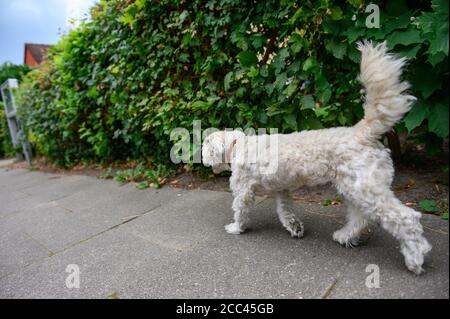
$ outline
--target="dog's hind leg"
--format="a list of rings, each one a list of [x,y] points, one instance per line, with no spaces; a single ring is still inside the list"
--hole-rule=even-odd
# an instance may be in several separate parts
[[[360,209],[357,208],[354,204],[347,200],[347,222],[344,227],[334,232],[333,236],[333,240],[339,243],[348,247],[352,247],[358,245],[359,237],[362,231],[368,226],[369,222],[366,216],[364,216]]]
[[[376,183],[372,180],[363,180],[355,181],[360,187],[359,191],[354,188],[345,190],[345,186],[341,188],[347,196],[351,198],[352,202],[361,207],[361,211],[367,218],[380,223],[382,227],[397,239],[400,243],[400,250],[404,257],[407,268],[418,275],[424,271],[422,267],[425,255],[431,250],[431,246],[423,235],[423,228],[420,222],[420,213],[404,205],[395,196],[389,188]]]
[[[283,226],[288,230],[292,237],[296,237],[299,238],[303,237],[304,233],[304,226],[302,222],[297,218],[293,212],[292,198],[290,197],[289,193],[285,192],[281,192],[276,194],[276,206],[279,219]]]
[[[234,190],[233,189],[234,199],[232,207],[234,212],[234,222],[229,224],[225,226],[226,231],[231,234],[239,234],[245,231],[249,218],[249,213],[254,203],[254,193],[250,186],[249,188]]]
[[[422,263],[423,264],[425,255],[430,251],[432,247],[424,237],[423,234],[423,228],[420,222],[421,215],[422,214],[404,205],[391,193],[380,203],[376,213],[377,218],[383,228],[394,236],[400,243],[400,249],[405,259],[405,263],[408,269],[417,274],[423,273]]]

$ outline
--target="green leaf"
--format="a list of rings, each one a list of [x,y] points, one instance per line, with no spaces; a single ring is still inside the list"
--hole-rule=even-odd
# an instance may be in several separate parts
[[[449,216],[449,212],[447,211],[448,212],[444,212],[442,215],[442,219],[444,220],[448,220]]]
[[[145,173],[146,178],[150,179],[151,180],[155,180],[157,179],[156,175],[153,170],[147,170]]]
[[[122,175],[116,175],[114,178],[115,181],[120,183],[122,184],[126,182],[126,178]]]
[[[427,60],[428,61],[434,66],[438,64],[439,63],[444,60],[447,55],[446,54],[442,52],[439,52],[435,54],[430,54]]]
[[[338,116],[338,120],[341,126],[342,125],[346,125],[347,121],[347,119],[343,113],[341,112],[339,112]]]
[[[287,76],[286,72],[283,72],[278,75],[275,82],[275,87],[276,87],[278,91],[282,91],[283,89],[286,85],[287,80]]]
[[[353,7],[358,8],[362,5],[363,0],[348,0],[348,1]]]
[[[412,28],[408,28],[407,30],[403,31],[396,31],[387,37],[388,44],[390,48],[393,48],[398,44],[404,45],[408,45],[418,43],[422,43],[423,41],[420,35],[420,34],[419,30]]]
[[[272,95],[273,91],[274,91],[275,85],[271,83],[269,83],[265,85],[265,90],[266,92],[269,96]]]
[[[392,1],[387,1],[386,6],[387,13],[390,15],[397,16],[406,11],[408,8],[406,1],[407,0],[390,0]]]
[[[149,0],[136,0],[135,5],[136,5],[138,9],[144,9],[142,8],[146,5],[144,4]]]
[[[331,98],[332,90],[331,92],[331,87],[325,76],[321,75],[316,79],[316,97],[322,104],[326,104],[329,100]]]
[[[296,92],[299,84],[299,81],[297,80],[293,80],[291,84],[289,84],[287,88],[283,91],[283,94],[287,95],[289,97]]]
[[[446,0],[432,0],[432,4],[431,6],[434,12],[435,12],[441,16],[448,17],[449,7],[449,2]]]
[[[412,58],[416,57],[417,53],[421,47],[423,45],[421,44],[417,44],[415,45],[406,47],[406,48],[398,50],[397,52],[402,56],[408,58]]]
[[[280,50],[279,50],[276,56],[271,64],[275,70],[276,73],[279,73],[285,66],[285,60],[289,55],[289,51],[287,47]]]
[[[225,77],[224,78],[224,90],[227,91],[230,89],[230,83],[232,79],[233,75],[233,74],[232,70],[231,72],[227,73]]]
[[[253,78],[259,75],[259,69],[256,68],[252,66],[248,72],[248,74],[247,72],[248,77]]]
[[[447,55],[448,55],[449,49],[448,22],[447,24],[447,30],[446,34],[443,34],[444,32],[437,33],[436,37],[435,38],[430,40],[430,47],[428,51],[431,54],[435,54],[441,52]]]
[[[188,62],[189,58],[189,55],[186,53],[181,53],[178,58],[179,61],[183,63],[184,63]]]
[[[207,97],[207,102],[209,105],[213,105],[215,103],[219,100],[220,100],[220,97],[216,96],[218,95],[213,94]]]
[[[328,206],[332,205],[332,202],[334,202],[330,199],[325,199],[322,203],[323,206]]]
[[[411,23],[411,18],[413,14],[409,11],[402,14],[402,15],[398,17],[394,17],[393,19],[386,23],[384,30],[385,33],[388,34],[393,31],[395,30],[408,28],[408,27]]]
[[[347,47],[346,43],[340,42],[339,43],[336,39],[333,39],[329,40],[325,40],[325,45],[326,49],[330,52],[338,59],[342,59],[346,53],[347,51]]]
[[[310,56],[312,57],[307,58],[303,64],[302,70],[305,71],[305,72],[310,70],[318,65],[317,61],[314,57]]]
[[[154,182],[150,185],[153,187],[158,189],[161,188],[161,184],[158,182]]]
[[[90,98],[94,99],[98,97],[99,95],[99,94],[95,86],[93,86],[89,88],[87,93],[86,95]]]
[[[297,129],[297,122],[295,114],[285,114],[284,117],[285,122],[287,123],[289,127],[295,130]]]
[[[141,182],[137,184],[136,185],[137,188],[143,190],[141,189],[145,189],[149,187],[150,186],[148,182],[146,181],[142,181],[144,182]]]
[[[260,69],[259,72],[262,77],[267,77],[269,75],[268,71],[268,67],[267,65],[263,65]]]
[[[304,109],[314,109],[315,105],[315,102],[312,96],[310,95],[304,95],[306,96],[302,96],[300,100],[301,107],[302,111]]]
[[[266,124],[268,119],[267,114],[263,111],[262,111],[258,113],[258,119],[262,124]]]
[[[321,103],[324,104],[325,104],[330,100],[332,93],[331,89],[329,88],[325,88],[325,89],[318,91],[316,95]]]
[[[342,34],[348,37],[348,42],[351,43],[355,42],[357,39],[366,34],[366,29],[353,26],[343,32]]]
[[[313,109],[317,117],[327,117],[325,116],[329,115],[329,107],[323,107],[319,108],[315,108]]]
[[[290,47],[292,54],[296,54],[302,50],[302,48],[307,46],[306,41],[301,36],[300,34],[294,33],[291,37],[289,41],[291,45],[290,46]]]
[[[309,117],[309,118],[306,119],[309,129],[321,129],[324,127],[318,119]]]
[[[408,132],[410,132],[417,127],[420,126],[424,119],[427,117],[428,113],[428,108],[426,104],[421,100],[418,100],[414,105],[411,110],[408,114],[404,119],[405,125],[408,130]]]
[[[207,102],[201,101],[196,101],[192,103],[191,106],[193,110],[207,110],[210,106],[211,105]]]
[[[415,89],[420,91],[425,99],[429,97],[435,91],[441,88],[442,83],[439,79],[439,77],[435,70],[433,70],[429,64],[422,64],[410,78],[412,84]]]
[[[428,40],[430,44],[428,52],[431,56],[440,52],[448,55],[449,45],[449,40],[448,1],[444,0],[434,0],[432,3],[433,12],[425,12],[417,18],[415,23],[422,32],[424,38]]]
[[[437,205],[436,201],[432,200],[422,200],[419,202],[419,206],[424,210],[427,212],[437,212],[439,211],[439,207]]]
[[[444,138],[448,137],[449,131],[449,108],[448,104],[436,104],[430,111],[428,116],[429,126],[429,130],[433,132],[440,137]]]
[[[237,89],[236,92],[236,96],[239,97],[243,97],[246,92],[246,88],[245,87],[241,87]]]
[[[185,10],[179,15],[178,20],[179,20],[178,23],[180,23],[180,24],[184,22],[184,20],[188,17],[189,13],[189,12]]]
[[[132,25],[134,21],[134,17],[129,13],[127,11],[124,15],[119,18],[119,21],[123,23],[124,24]]]
[[[256,65],[258,61],[257,57],[255,52],[251,51],[242,51],[242,52],[238,54],[237,58],[238,58],[240,64],[244,67],[248,67]]]
[[[350,46],[349,48],[348,46],[348,58],[355,63],[359,64],[361,59],[361,54],[354,46]]]
[[[332,20],[341,20],[343,17],[343,12],[341,8],[337,6],[333,6],[331,9],[331,14],[330,16]]]

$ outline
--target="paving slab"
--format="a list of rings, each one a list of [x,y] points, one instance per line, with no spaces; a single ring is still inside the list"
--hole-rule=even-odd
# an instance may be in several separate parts
[[[99,232],[87,222],[79,220],[74,215],[59,207],[47,203],[35,207],[31,209],[27,209],[8,216],[0,220],[0,232],[5,234],[12,233],[24,233],[52,253],[59,251],[73,244],[83,240]]]
[[[158,288],[158,283],[171,279],[162,277],[164,270],[170,263],[170,257],[171,252],[158,245],[153,245],[139,238],[123,232],[117,228],[93,238],[71,248],[44,259],[40,262],[29,265],[10,275],[0,279],[0,298],[107,298],[114,293],[120,297],[120,289],[124,286],[134,282],[137,290],[143,284],[138,279],[144,275],[137,275],[148,265],[152,266],[151,271],[145,276],[146,280],[145,284],[154,285]],[[80,288],[69,289],[66,285],[66,280],[69,274],[66,270],[69,265],[78,265],[80,273]]]
[[[12,273],[19,271],[24,267],[38,260],[48,257],[51,252],[49,250],[38,243],[27,234],[20,231],[10,231],[6,233],[2,229],[0,232],[0,240],[1,244],[0,255],[0,278]]]
[[[36,172],[28,172],[25,170],[17,170],[21,172],[20,174],[10,174],[16,170],[6,171],[5,177],[0,180],[2,186],[0,189],[0,218],[9,214],[23,210],[32,208],[69,195],[82,190],[92,183],[92,179],[85,176],[64,176],[53,174],[47,174]]]
[[[344,248],[332,241],[331,236],[344,223],[344,207],[301,203],[295,203],[297,216],[305,222],[305,238],[293,240],[277,219],[274,200],[260,197],[251,215],[250,229],[242,235],[229,235],[223,227],[232,220],[231,193],[196,190],[189,191],[173,188],[138,190],[133,183],[121,186],[114,182],[83,176],[75,177],[51,175],[23,170],[0,170],[0,185],[15,185],[10,190],[4,186],[0,192],[0,211],[8,206],[7,214],[0,215],[0,298],[107,298],[111,296],[122,298],[448,298],[449,277],[448,268],[448,222],[431,215],[424,216],[423,221],[426,236],[434,247],[427,260],[425,267],[427,271],[423,276],[417,276],[407,271],[395,240],[391,236],[375,225],[366,233],[360,246],[353,249]],[[367,275],[366,268],[371,263],[380,269],[380,288],[370,288],[366,286]],[[80,288],[70,289],[66,285],[68,265],[78,265],[80,272]],[[28,191],[22,199],[16,192]]]
[[[153,243],[158,243],[179,252],[179,261],[170,267],[170,275],[175,280],[165,283],[165,296],[179,298],[195,297],[200,298],[320,298],[335,281],[335,276],[346,263],[345,258],[330,259],[331,251],[322,246],[321,242],[314,242],[310,237],[309,242],[304,239],[293,239],[281,226],[277,218],[272,200],[266,200],[257,205],[248,232],[241,235],[230,235],[225,232],[224,225],[230,222],[232,215],[230,208],[232,200],[230,194],[218,192],[200,191],[193,191],[181,201],[167,207],[158,209],[143,218],[124,225],[123,229],[128,229],[136,235]],[[154,297],[161,293],[150,286],[140,292],[149,297]],[[127,286],[121,294],[128,297],[136,297],[136,289]],[[320,222],[317,228],[330,227]],[[316,246],[314,250],[305,248],[312,244]],[[318,270],[315,263],[319,263],[323,266]]]
[[[4,297],[81,297],[104,298],[113,293],[123,298],[173,298],[258,297],[262,298],[281,297],[319,297],[334,282],[335,261],[327,257],[322,261],[323,249],[313,252],[309,259],[296,252],[302,241],[293,239],[279,225],[272,208],[257,207],[258,211],[269,226],[262,231],[253,231],[241,236],[228,235],[223,227],[230,219],[231,196],[227,193],[202,191],[194,191],[165,206],[154,210],[138,218],[46,259],[2,280]],[[73,292],[65,287],[65,268],[72,263],[79,264],[83,280],[79,291]],[[320,261],[323,266],[319,273],[314,265]],[[45,282],[46,288],[36,289]],[[298,267],[309,270],[297,272]],[[343,257],[340,262],[346,263]]]
[[[56,205],[69,211],[80,220],[87,222],[99,231],[102,231],[109,228],[139,216],[158,207],[174,201],[186,194],[186,191],[179,189],[173,189],[169,187],[158,189],[151,189],[137,190],[133,183],[121,185],[113,181],[104,181],[90,186],[83,191],[77,192],[64,198],[54,201]]]
[[[398,242],[388,234],[379,228],[375,230],[369,241],[352,250],[352,258],[346,269],[337,279],[336,285],[330,293],[329,298],[427,298],[436,299],[449,298],[449,246],[448,227],[446,232],[442,226],[449,223],[444,222],[435,216],[426,215],[421,219],[425,229],[425,236],[433,247],[430,253],[426,256],[426,260],[424,265],[425,273],[419,276],[405,270],[403,255],[400,254]],[[365,286],[367,276],[374,273],[371,266],[366,270],[365,266],[372,265],[376,266],[379,273],[379,286],[369,284],[369,288]],[[361,283],[365,284],[361,288]]]

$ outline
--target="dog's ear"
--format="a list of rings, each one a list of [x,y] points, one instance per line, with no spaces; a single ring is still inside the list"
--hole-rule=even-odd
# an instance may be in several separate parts
[[[223,140],[223,138],[216,137],[212,139],[210,144],[212,148],[213,156],[216,161],[217,164],[221,163],[225,163],[225,160],[226,146]]]
[[[224,160],[226,150],[226,146],[224,142],[223,134],[213,133],[206,138],[204,142],[202,147],[202,151],[203,163],[207,165],[215,165],[219,164],[224,163],[225,159]]]

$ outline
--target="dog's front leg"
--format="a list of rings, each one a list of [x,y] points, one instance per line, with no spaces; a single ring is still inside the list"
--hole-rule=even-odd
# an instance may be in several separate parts
[[[363,231],[368,225],[369,221],[365,215],[361,211],[361,210],[350,201],[346,201],[347,203],[347,223],[342,228],[338,230],[333,233],[333,240],[347,247],[353,247],[358,245],[360,235]]]
[[[276,199],[277,211],[280,221],[284,227],[288,230],[292,237],[301,238],[304,234],[304,226],[302,222],[297,218],[293,212],[293,208],[292,199],[289,194],[290,193],[285,192],[281,192],[276,194]]]
[[[231,234],[239,234],[245,231],[249,218],[249,212],[253,206],[254,200],[254,192],[250,189],[246,189],[234,192],[234,199],[232,207],[234,212],[234,222],[225,226],[226,231]]]

